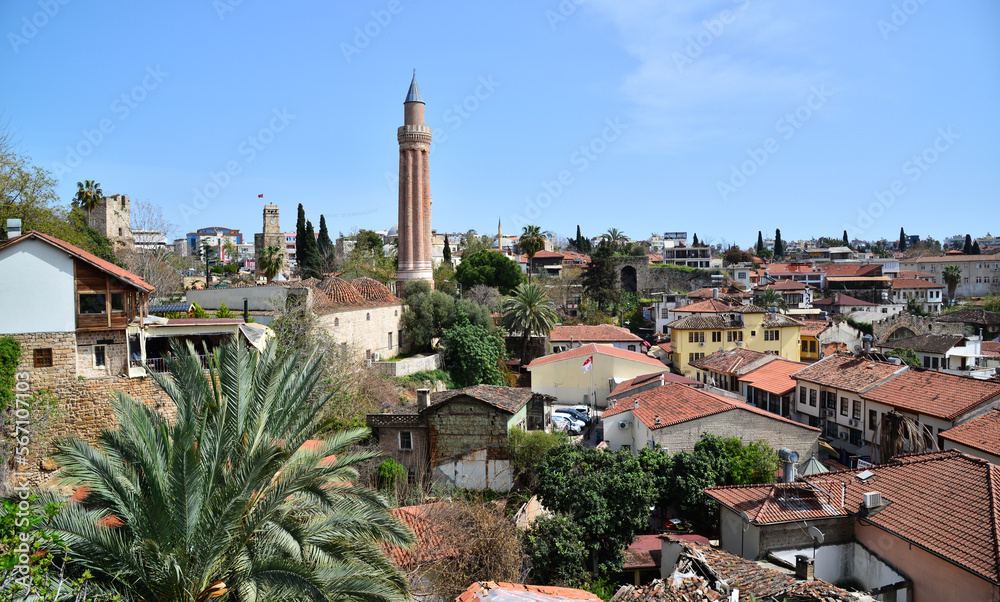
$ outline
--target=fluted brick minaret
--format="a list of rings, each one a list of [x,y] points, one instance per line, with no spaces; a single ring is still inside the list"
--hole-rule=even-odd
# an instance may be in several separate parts
[[[406,281],[423,278],[433,285],[432,245],[431,230],[431,198],[429,186],[429,155],[431,140],[431,129],[424,124],[425,107],[415,76],[415,72],[404,105],[404,125],[397,130],[400,156],[399,171],[398,262],[397,281],[397,294],[401,294]]]

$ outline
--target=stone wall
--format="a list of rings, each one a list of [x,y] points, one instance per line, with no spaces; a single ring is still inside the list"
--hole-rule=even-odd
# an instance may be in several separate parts
[[[339,309],[319,316],[319,325],[326,330],[346,355],[361,360],[370,358],[371,354],[378,353],[382,359],[396,356],[401,350],[402,321],[400,317],[403,311],[402,304],[387,305],[359,308],[349,308]]]
[[[440,368],[444,365],[442,353],[435,353],[431,354],[425,354],[393,362],[382,361],[373,364],[380,371],[391,376],[398,377],[408,376],[421,371],[429,372]]]
[[[763,439],[772,449],[789,448],[799,453],[804,459],[818,450],[819,430],[787,422],[777,417],[773,418],[741,409],[736,409],[651,431],[654,441],[671,453],[683,451],[691,452],[703,433],[709,433],[723,437],[733,436],[741,439],[746,443]]]
[[[897,330],[904,328],[912,331],[914,335],[933,334],[964,334],[964,326],[960,324],[945,323],[937,322],[934,316],[920,317],[905,312],[901,312],[885,319],[872,323],[874,336],[877,343],[883,343]]]
[[[700,269],[696,270],[684,270],[663,265],[650,265],[647,257],[618,257],[614,259],[617,278],[616,283],[618,287],[622,288],[622,272],[627,267],[634,268],[636,275],[636,286],[639,296],[647,296],[655,292],[663,292],[667,290],[682,292],[687,292],[713,286],[712,274],[723,274],[721,270]]]
[[[76,374],[81,377],[92,378],[98,378],[111,377],[127,373],[127,343],[124,331],[99,331],[97,332],[80,332],[76,337]],[[105,348],[104,367],[95,366],[95,354],[94,347],[100,344]]]

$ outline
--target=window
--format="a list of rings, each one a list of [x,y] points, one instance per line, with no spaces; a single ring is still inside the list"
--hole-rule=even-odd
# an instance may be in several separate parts
[[[371,315],[372,314],[368,313],[366,315],[366,320],[369,321],[371,320]]]
[[[700,342],[704,342],[704,332],[689,332],[689,343]]]
[[[779,340],[779,330],[764,330],[764,341],[775,341]]]
[[[111,307],[112,311],[124,311],[124,293],[111,293]]]
[[[809,394],[809,405],[813,407],[817,407],[817,391],[815,390],[810,389]]]
[[[666,320],[669,316],[669,309],[667,308],[662,308],[661,311],[661,318]]]
[[[53,367],[53,357],[51,348],[44,348],[42,349],[35,349],[33,352],[34,368]]]
[[[827,392],[825,406],[827,409],[836,410],[836,394],[833,392]]]
[[[722,335],[721,331],[714,331],[710,334],[712,334],[711,339],[713,343],[720,342],[722,341]]]
[[[861,420],[862,416],[861,402],[858,400],[854,400],[853,405],[852,418],[856,420]]]
[[[924,356],[923,359],[923,367],[926,368],[930,368],[930,359],[928,356]]]
[[[105,313],[106,307],[106,298],[104,294],[82,293],[79,296],[79,314],[100,314]]]
[[[636,351],[635,345],[628,345],[628,350],[631,351]]]
[[[408,470],[407,476],[407,480],[408,484],[412,485],[416,484],[416,473],[415,469],[411,467]]]
[[[743,341],[743,331],[727,331],[727,342],[739,341]]]
[[[689,363],[693,362],[695,358],[694,357],[695,354],[693,353],[689,353]]]
[[[804,340],[801,343],[801,352],[803,353],[807,353],[808,351],[808,342]]]
[[[756,336],[756,332],[757,331],[753,330],[750,332],[750,336]]]
[[[809,341],[809,352],[812,353],[816,353],[817,349],[817,342],[815,341]]]
[[[334,321],[334,326],[337,327],[339,326],[339,317],[336,317]]]
[[[409,431],[399,431],[399,450],[413,450],[412,439],[412,433]]]
[[[939,369],[939,358],[935,357],[934,357],[932,358],[931,359],[931,368],[935,370]]]
[[[388,348],[391,350],[393,347],[393,333],[389,331],[388,336]]]
[[[850,443],[856,446],[860,446],[864,444],[863,433],[860,429],[849,429],[850,435]]]
[[[804,387],[799,387],[799,401],[800,405],[805,405],[806,403],[806,388]]]
[[[844,416],[848,416],[849,403],[847,397],[840,397],[840,414]]]
[[[101,368],[106,367],[106,345],[95,345],[93,348],[93,360],[94,358],[93,366],[96,368]]]
[[[869,430],[875,430],[878,422],[878,418],[876,410],[869,410],[868,425]]]

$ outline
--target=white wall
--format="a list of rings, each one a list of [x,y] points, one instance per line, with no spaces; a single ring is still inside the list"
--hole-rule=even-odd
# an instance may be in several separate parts
[[[507,460],[488,460],[486,450],[477,450],[459,459],[442,463],[435,467],[433,478],[436,483],[467,489],[482,490],[491,489],[495,491],[509,491],[513,484],[512,471]]]
[[[631,411],[626,411],[603,420],[604,438],[611,450],[619,450],[624,445],[628,445],[634,454],[648,445],[652,437],[651,432],[643,422],[635,417]],[[619,428],[620,422],[629,422],[630,426],[624,429]]]
[[[837,583],[849,579],[856,579],[865,589],[874,590],[895,584],[903,588],[906,579],[878,557],[856,542],[837,545],[823,546],[817,547],[814,566],[816,578],[831,583]],[[799,554],[809,557],[813,556],[813,548],[773,551],[771,553],[791,564],[795,565],[795,556]],[[905,601],[905,589],[897,592],[897,602]]]
[[[75,332],[75,304],[74,259],[63,251],[44,242],[29,239],[0,251],[0,279],[4,290],[0,297],[0,334],[47,332]]]

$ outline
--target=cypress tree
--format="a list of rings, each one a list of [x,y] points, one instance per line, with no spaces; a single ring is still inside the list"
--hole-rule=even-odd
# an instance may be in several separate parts
[[[979,247],[978,241],[975,241],[972,246],[972,255],[981,255],[980,245]]]
[[[577,252],[584,252],[584,249],[582,237],[581,230],[579,225],[577,225],[576,232],[576,237],[575,242]]]
[[[848,235],[846,230],[844,230],[843,233],[843,242],[845,246],[849,246],[849,240]]]
[[[451,252],[449,238],[447,234],[445,234],[444,243],[443,256],[444,262],[451,263]]]
[[[319,235],[317,243],[321,259],[327,256],[334,251],[334,244],[329,235],[326,222],[325,217],[321,214],[320,223]]]
[[[756,245],[756,250],[758,254],[762,253],[765,247],[762,236],[762,232],[758,230],[758,239]]]
[[[306,229],[306,220],[303,206],[300,202],[298,208],[296,226],[296,261],[298,268],[299,275],[304,278],[303,274],[308,261],[308,249],[305,242],[307,234]]]
[[[774,248],[774,257],[782,257],[785,255],[785,251],[784,244],[781,237],[780,229],[776,229],[775,235]]]
[[[320,266],[320,255],[315,231],[311,222],[307,220],[306,225],[306,237],[304,241],[300,242],[297,241],[297,248],[307,249],[307,257],[304,263],[300,263],[300,274],[304,278],[322,278],[322,274]]]
[[[971,237],[968,233],[965,238],[965,241],[963,249],[963,253],[967,255],[973,254],[973,246]]]
[[[900,232],[898,249],[900,252],[904,252],[907,246],[906,243],[906,236],[903,228],[901,226]]]
[[[699,240],[696,233],[694,233],[692,242],[692,246],[695,247],[699,246]]]

